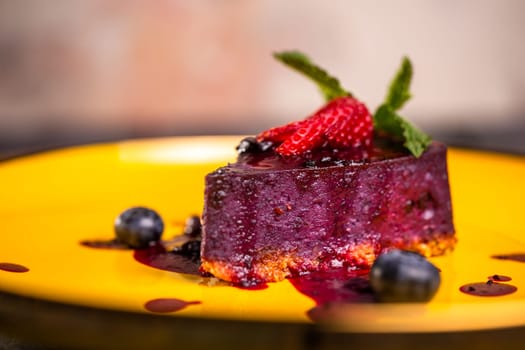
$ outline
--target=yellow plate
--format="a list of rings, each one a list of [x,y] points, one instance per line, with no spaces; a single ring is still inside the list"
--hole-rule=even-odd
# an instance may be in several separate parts
[[[13,273],[0,270],[0,290],[13,294],[77,305],[143,313],[148,313],[144,306],[147,301],[159,298],[171,298],[200,302],[168,315],[201,318],[310,323],[306,312],[316,305],[313,300],[297,291],[289,281],[270,284],[267,289],[245,290],[220,284],[213,286],[203,284],[200,277],[154,269],[136,262],[131,251],[84,248],[79,242],[86,239],[111,239],[113,235],[113,221],[120,212],[131,206],[140,205],[155,208],[167,222],[164,239],[180,234],[186,216],[201,213],[205,174],[235,158],[234,146],[239,142],[240,136],[216,136],[212,137],[188,137],[131,141],[71,148],[39,154],[0,163],[0,182],[2,186],[0,206],[0,261],[23,265],[30,269],[25,273]],[[455,221],[459,242],[454,253],[431,260],[442,270],[442,285],[431,303],[414,305],[354,304],[331,309],[331,327],[342,332],[432,332],[487,329],[525,325],[525,263],[490,258],[495,254],[525,253],[525,230],[522,201],[525,196],[525,159],[518,157],[454,149],[449,151],[449,166]],[[465,283],[486,281],[494,273],[513,277],[509,283],[519,287],[515,293],[499,297],[476,297],[461,293],[458,288]]]

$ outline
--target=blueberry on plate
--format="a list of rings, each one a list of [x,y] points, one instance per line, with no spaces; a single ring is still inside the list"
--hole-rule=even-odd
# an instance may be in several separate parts
[[[117,239],[121,242],[132,248],[144,248],[148,246],[153,242],[156,242],[160,240],[164,228],[164,224],[162,219],[157,212],[151,209],[143,207],[132,207],[120,214],[115,221],[114,227]]]
[[[195,215],[191,215],[186,219],[184,229],[184,234],[189,236],[192,237],[199,237],[201,234],[202,230],[202,226],[201,221],[199,216]]]
[[[201,240],[192,240],[183,244],[182,246],[175,248],[173,252],[177,254],[183,255],[189,258],[197,260],[200,259]]]
[[[425,302],[431,300],[436,293],[439,287],[441,279],[439,270],[424,257],[421,255],[413,252],[398,250],[392,250],[379,256],[374,263],[369,274],[370,284],[378,301],[385,302]]]

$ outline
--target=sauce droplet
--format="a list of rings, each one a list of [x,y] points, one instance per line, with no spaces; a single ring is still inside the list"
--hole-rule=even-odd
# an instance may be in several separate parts
[[[81,245],[89,248],[102,249],[128,250],[130,249],[127,245],[115,239],[110,239],[112,240],[85,240],[80,242]]]
[[[508,276],[497,274],[493,274],[495,275],[488,276],[488,280],[490,280],[494,282],[507,282],[512,280],[512,278]]]
[[[166,313],[179,311],[185,308],[190,305],[196,305],[201,304],[201,301],[186,301],[174,298],[160,298],[154,299],[149,301],[144,304],[145,309],[151,312],[158,313]]]
[[[509,284],[492,282],[494,281],[490,280],[487,282],[481,282],[465,284],[458,289],[464,293],[469,295],[486,297],[501,296],[511,294],[517,291],[517,287]]]
[[[493,255],[492,258],[500,260],[508,260],[525,263],[525,253],[512,253],[510,254],[505,254],[497,255]]]
[[[5,262],[0,262],[0,270],[16,273],[24,273],[29,271],[29,268],[25,267],[25,266],[13,263]]]

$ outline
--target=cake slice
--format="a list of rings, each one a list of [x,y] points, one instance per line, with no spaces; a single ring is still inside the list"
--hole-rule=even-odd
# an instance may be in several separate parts
[[[284,62],[303,72],[318,82],[326,93],[327,104],[308,118],[264,131],[255,138],[244,139],[239,146],[240,154],[238,160],[207,175],[206,181],[200,270],[236,284],[249,285],[282,280],[287,277],[320,271],[368,269],[381,252],[394,248],[416,251],[426,256],[440,255],[453,249],[456,240],[453,224],[445,145],[430,139],[399,116],[396,112],[409,97],[408,88],[412,72],[410,62],[406,59],[393,82],[385,102],[372,118],[365,106],[341,87],[337,81],[300,54],[290,53],[278,57]]]
[[[420,158],[405,153],[377,147],[375,156],[365,163],[347,160],[319,153],[307,160],[301,157],[283,160],[271,152],[255,155],[241,156],[238,162],[219,169],[206,177],[205,209],[203,217],[204,231],[201,255],[201,269],[219,278],[236,283],[247,284],[281,280],[290,276],[342,267],[347,268],[368,268],[382,250],[394,247],[416,251],[427,256],[440,255],[453,248],[455,241],[446,163],[446,146],[434,141]]]

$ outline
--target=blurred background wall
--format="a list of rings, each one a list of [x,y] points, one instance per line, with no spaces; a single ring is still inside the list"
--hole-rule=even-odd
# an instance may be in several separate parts
[[[312,0],[292,1],[266,0],[158,0],[154,1],[126,0],[0,0],[0,151],[9,152],[134,137],[218,133],[254,133],[269,126],[304,117],[321,105],[321,98],[311,83],[273,60],[270,53],[285,49],[300,49],[340,78],[344,85],[374,110],[384,96],[387,86],[403,55],[409,55],[415,66],[414,97],[404,110],[405,116],[430,133],[459,145],[487,146],[507,150],[524,147],[521,135],[525,128],[525,0],[466,0],[450,1],[428,0],[335,0],[324,2]]]

